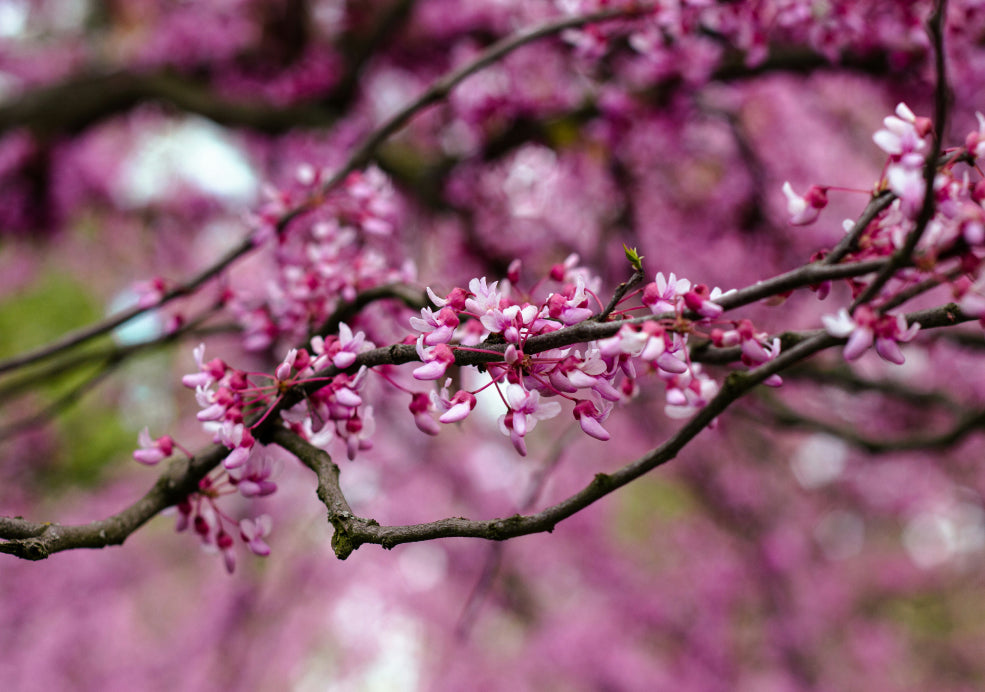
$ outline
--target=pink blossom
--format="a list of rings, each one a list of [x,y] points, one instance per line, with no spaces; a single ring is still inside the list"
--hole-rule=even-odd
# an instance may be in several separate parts
[[[424,335],[420,335],[417,342],[417,352],[424,364],[416,368],[413,372],[413,376],[419,380],[437,380],[444,376],[448,367],[455,362],[455,356],[451,348],[445,344],[441,343],[429,348],[424,348]]]
[[[351,329],[346,323],[342,322],[339,326],[339,331],[337,339],[333,340],[326,352],[331,358],[333,363],[337,368],[342,369],[350,367],[355,361],[360,352],[373,348],[373,344],[365,340],[365,334],[361,331],[354,334]]]
[[[272,527],[272,521],[269,515],[263,514],[253,519],[242,519],[239,524],[241,538],[246,543],[248,548],[257,556],[267,556],[272,552],[270,548],[263,539],[271,533]]]
[[[432,401],[435,401],[437,407],[446,409],[444,413],[439,417],[439,422],[448,424],[463,421],[475,407],[477,403],[476,397],[471,393],[465,390],[459,390],[449,399],[440,398],[432,394]]]
[[[215,539],[216,548],[218,548],[222,555],[225,567],[228,573],[232,574],[235,570],[236,559],[233,547],[234,542],[232,537],[224,530],[220,530]]]
[[[979,129],[968,134],[965,140],[965,147],[975,159],[985,156],[985,116],[980,111],[975,114],[979,124]]]
[[[274,471],[274,462],[264,454],[258,453],[250,456],[245,464],[229,470],[229,476],[236,486],[241,495],[248,498],[257,497],[263,497],[274,493],[277,489],[277,484],[270,479]]]
[[[147,281],[136,282],[133,287],[138,296],[137,306],[140,308],[149,308],[158,305],[162,299],[166,290],[166,284],[163,278],[159,277],[155,277]]]
[[[901,157],[911,153],[922,153],[928,145],[927,138],[933,127],[931,121],[927,118],[917,116],[902,102],[897,105],[896,116],[887,116],[884,120],[884,129],[877,131],[873,137],[874,142],[890,156]]]
[[[804,196],[797,195],[789,182],[784,182],[782,190],[787,199],[787,210],[790,217],[790,223],[794,225],[808,225],[817,220],[821,211],[827,204],[826,188],[812,185]]]
[[[205,343],[197,345],[193,351],[194,359],[200,371],[196,373],[183,376],[182,381],[183,385],[189,388],[196,389],[200,387],[207,387],[222,378],[226,371],[227,367],[223,361],[217,358],[207,363],[204,360]]]
[[[721,290],[717,288],[711,289],[702,284],[698,284],[689,291],[685,293],[683,297],[685,305],[691,310],[706,318],[714,318],[719,316],[723,312],[723,308],[713,301],[721,295]]]
[[[574,417],[578,420],[583,431],[587,434],[602,441],[606,441],[610,439],[610,433],[600,423],[607,417],[608,411],[601,410],[592,400],[584,399],[574,406],[573,413]]]
[[[656,276],[654,282],[649,284],[644,289],[642,303],[648,306],[653,314],[661,314],[675,311],[680,307],[682,298],[691,288],[691,282],[684,278],[678,279],[672,271],[666,278],[660,271]]]
[[[504,296],[497,291],[498,281],[488,285],[484,276],[480,278],[473,278],[469,283],[469,289],[471,293],[471,297],[467,298],[465,302],[465,308],[474,315],[481,317],[490,311],[499,309]]]
[[[694,364],[688,372],[678,375],[669,376],[665,380],[667,386],[665,412],[669,418],[680,419],[690,417],[699,409],[705,406],[719,391],[719,385],[702,371],[698,364]]]
[[[155,465],[165,458],[169,457],[173,452],[174,443],[171,437],[167,435],[154,439],[150,438],[149,427],[144,427],[138,435],[138,443],[141,448],[133,452],[133,458],[142,463],[149,465]]]
[[[437,435],[440,431],[440,427],[434,419],[428,414],[432,409],[431,400],[428,394],[423,392],[416,392],[412,394],[412,398],[409,408],[413,415],[417,428],[422,432],[429,435]]]
[[[282,382],[288,380],[297,358],[298,350],[293,348],[288,351],[288,352],[284,360],[279,364],[275,370],[275,376],[277,380]]]
[[[844,307],[834,316],[826,315],[821,318],[828,333],[839,338],[847,338],[844,354],[845,359],[850,361],[858,358],[875,342],[877,352],[883,359],[896,364],[902,364],[905,359],[898,345],[913,339],[920,327],[919,322],[908,326],[903,315],[878,314],[868,306],[863,305],[858,308],[852,317]]]
[[[347,456],[350,461],[355,459],[358,452],[371,449],[373,445],[371,438],[375,430],[375,420],[372,406],[366,406],[361,412],[344,421],[339,427],[340,434],[346,441]]]
[[[527,453],[524,436],[533,429],[538,421],[552,418],[560,413],[561,407],[558,402],[551,401],[543,402],[538,391],[527,391],[519,384],[509,384],[506,389],[505,396],[510,410],[499,420],[501,431],[509,436],[517,452],[523,456]]]
[[[586,294],[584,278],[578,275],[574,285],[568,285],[565,290],[560,293],[551,294],[548,298],[541,316],[559,320],[565,325],[573,325],[592,317],[593,311],[587,307],[588,299]]]
[[[461,322],[454,310],[449,307],[442,307],[436,314],[429,307],[421,308],[421,317],[411,316],[410,323],[412,328],[424,334],[424,344],[430,346],[440,343],[448,343],[452,339],[455,330]]]

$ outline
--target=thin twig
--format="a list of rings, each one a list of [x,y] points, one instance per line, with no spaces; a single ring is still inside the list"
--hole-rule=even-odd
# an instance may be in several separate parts
[[[900,268],[910,263],[914,252],[935,213],[936,205],[934,184],[944,136],[947,128],[950,94],[947,78],[943,28],[946,11],[947,0],[936,0],[933,14],[929,18],[927,27],[934,46],[936,86],[935,91],[935,116],[931,147],[926,157],[923,168],[924,176],[924,194],[922,204],[916,219],[914,228],[908,235],[902,247],[892,255],[890,261],[877,276],[852,303],[850,312],[854,312],[856,308],[871,301]]]

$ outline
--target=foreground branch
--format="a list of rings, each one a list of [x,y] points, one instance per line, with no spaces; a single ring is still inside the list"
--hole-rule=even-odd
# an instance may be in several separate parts
[[[345,559],[362,544],[377,544],[388,549],[400,544],[452,537],[468,537],[499,541],[534,533],[551,532],[557,524],[627,484],[675,458],[683,448],[733,403],[765,379],[822,350],[845,342],[824,332],[815,332],[775,359],[747,373],[735,372],[728,376],[720,392],[676,433],[654,450],[610,474],[599,473],[581,491],[535,514],[481,521],[462,518],[448,518],[421,524],[398,526],[385,526],[373,519],[359,517],[354,514],[339,485],[340,470],[325,451],[313,446],[297,434],[279,427],[270,432],[269,439],[293,454],[315,472],[318,478],[318,496],[327,507],[329,520],[335,530],[331,543],[338,558]],[[970,319],[961,315],[953,304],[907,316],[930,328],[950,325]]]
[[[789,335],[790,346],[776,358],[750,372],[730,374],[718,395],[659,448],[612,474],[599,474],[586,488],[566,500],[535,515],[481,522],[456,518],[410,527],[379,527],[373,520],[356,518],[338,489],[337,469],[333,471],[329,456],[300,439],[292,441],[278,424],[279,412],[299,402],[308,390],[323,386],[322,382],[310,382],[290,389],[253,433],[260,442],[282,444],[316,471],[336,527],[336,552],[343,557],[363,543],[376,543],[389,547],[400,543],[452,536],[468,536],[499,540],[527,534],[552,530],[557,523],[676,456],[681,449],[733,402],[765,379],[820,350],[845,342],[820,331]],[[212,445],[189,461],[173,461],[167,471],[141,499],[115,516],[88,524],[69,526],[8,518],[0,523],[0,551],[27,559],[42,559],[55,552],[76,548],[97,548],[118,544],[157,513],[177,503],[198,489],[198,483],[230,453],[222,445]],[[871,272],[882,263],[878,260],[837,266],[809,265],[721,297],[719,302],[729,309],[752,303],[774,293],[812,284],[827,278],[842,278]],[[530,354],[612,336],[624,325],[668,317],[653,315],[605,323],[589,321],[528,339],[524,348]],[[398,344],[361,353],[350,369],[416,361],[418,357],[414,346]],[[955,304],[909,314],[906,320],[921,323],[925,329],[954,325],[974,318],[962,314]],[[499,353],[455,352],[459,365],[474,365],[501,359]],[[331,377],[341,371],[333,366],[318,373],[319,378]],[[486,351],[502,350],[503,344],[489,346]]]

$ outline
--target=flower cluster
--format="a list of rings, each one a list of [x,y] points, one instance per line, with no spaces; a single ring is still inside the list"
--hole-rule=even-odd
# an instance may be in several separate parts
[[[625,319],[614,335],[575,346],[542,350],[532,349],[530,340],[590,320],[603,307],[590,286],[595,283],[572,257],[552,268],[546,280],[560,285],[539,301],[513,290],[520,272],[514,263],[509,280],[489,283],[485,277],[471,279],[467,288],[457,287],[443,298],[428,290],[433,307],[422,308],[420,317],[410,318],[421,363],[412,373],[417,380],[441,380],[456,361],[456,352],[478,352],[497,356],[483,365],[491,380],[478,390],[449,392],[450,378],[439,392],[413,394],[410,409],[420,430],[433,435],[439,430],[429,412],[437,413],[439,423],[455,423],[467,417],[476,404],[475,394],[486,387],[495,387],[507,411],[499,419],[500,428],[521,455],[527,454],[525,437],[538,422],[561,414],[561,399],[572,403],[572,414],[586,434],[603,441],[611,437],[603,424],[617,403],[633,396],[641,369],[656,374],[666,386],[666,414],[674,419],[688,417],[718,393],[719,385],[689,358],[688,338],[696,329],[710,327],[724,310],[716,301],[723,295],[722,291],[659,272],[655,280],[636,292],[643,305],[633,308],[622,307],[607,319],[627,318],[633,310],[649,309],[653,317]],[[726,329],[713,329],[711,339],[719,346],[743,345],[743,362],[752,367],[776,357],[781,347],[745,320]],[[491,344],[505,344],[505,348],[493,350]]]
[[[414,277],[414,267],[399,253],[399,244],[394,242],[394,228],[400,212],[396,197],[387,177],[376,168],[351,173],[338,189],[326,195],[320,192],[326,174],[309,166],[303,166],[298,173],[298,187],[287,190],[267,189],[268,201],[254,218],[258,228],[257,241],[268,245],[269,279],[264,285],[254,281],[235,293],[232,307],[246,331],[245,346],[251,349],[263,349],[280,340],[298,344],[316,333],[342,301],[351,301],[361,291],[387,283],[411,281]],[[278,226],[299,209],[304,211],[291,219],[278,233]]]
[[[900,345],[913,339],[920,328],[919,323],[908,324],[906,318],[890,309],[906,291],[922,292],[922,285],[950,284],[963,312],[976,317],[985,317],[985,294],[981,270],[985,256],[985,181],[972,182],[967,172],[959,173],[957,165],[965,159],[974,160],[985,154],[985,116],[978,114],[979,129],[966,135],[963,147],[947,151],[935,174],[933,189],[934,214],[925,226],[919,226],[916,218],[926,196],[925,167],[932,140],[933,124],[928,118],[916,115],[905,103],[900,103],[872,139],[888,156],[880,187],[892,193],[892,202],[863,228],[847,220],[844,229],[858,234],[843,261],[849,262],[887,258],[905,247],[912,233],[920,233],[911,265],[901,270],[864,304],[822,317],[827,333],[847,340],[843,355],[849,362],[862,356],[873,344],[878,355],[888,362],[901,365],[905,360]],[[793,224],[815,219],[823,206],[816,191],[832,189],[815,187],[803,198],[798,198],[787,184],[784,188]],[[874,276],[848,279],[854,297],[858,299]],[[819,298],[828,296],[830,284],[818,287]]]
[[[183,385],[193,389],[200,409],[196,417],[215,441],[229,449],[218,474],[202,480],[197,491],[181,503],[178,530],[193,524],[204,545],[221,551],[230,572],[234,564],[232,535],[224,527],[224,516],[215,501],[222,495],[235,492],[247,499],[264,497],[276,491],[274,463],[261,452],[252,431],[264,421],[291,388],[307,382],[317,382],[316,388],[300,403],[281,413],[286,423],[325,444],[336,437],[345,443],[350,460],[359,450],[371,447],[369,439],[374,427],[371,406],[364,406],[359,391],[367,372],[364,367],[353,375],[340,372],[331,377],[320,378],[315,374],[330,365],[341,371],[353,365],[360,353],[373,347],[362,332],[354,332],[344,323],[340,323],[338,335],[311,338],[310,349],[292,348],[270,374],[251,373],[233,368],[218,358],[206,360],[204,343],[193,350],[197,371],[182,377]],[[140,433],[134,458],[144,464],[155,464],[171,455],[178,444],[168,435],[153,439],[146,428]],[[270,551],[262,539],[270,532],[270,519],[241,520],[239,533],[243,541],[259,556]]]
[[[177,507],[178,515],[176,530],[181,533],[191,527],[200,540],[203,547],[207,551],[221,553],[226,570],[231,573],[235,570],[236,557],[233,547],[235,543],[234,535],[238,535],[251,552],[259,556],[266,556],[270,554],[270,548],[263,539],[271,533],[272,521],[269,515],[263,514],[253,519],[245,518],[238,522],[221,512],[215,501],[220,496],[230,491],[219,484],[213,483],[208,477],[201,482],[199,491],[181,502]],[[229,527],[233,527],[231,533]]]

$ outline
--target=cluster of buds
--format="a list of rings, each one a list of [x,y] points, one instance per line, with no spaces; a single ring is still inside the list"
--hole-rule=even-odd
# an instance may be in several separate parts
[[[200,485],[200,490],[179,503],[177,507],[178,517],[175,530],[181,532],[191,528],[198,537],[203,548],[209,552],[218,552],[222,556],[225,567],[230,574],[234,571],[236,562],[234,547],[235,541],[234,536],[238,536],[251,552],[258,556],[264,557],[270,554],[270,547],[263,539],[271,533],[272,521],[269,515],[263,514],[253,519],[245,518],[238,522],[222,513],[215,502],[216,498],[225,492],[221,484],[216,484],[206,477]]]
[[[231,367],[219,358],[206,361],[204,343],[193,350],[197,371],[182,377],[183,385],[193,389],[200,408],[197,418],[216,443],[222,444],[229,450],[217,475],[205,477],[200,483],[198,490],[179,504],[178,531],[192,525],[206,547],[221,552],[227,567],[231,572],[235,563],[233,534],[226,527],[232,521],[221,512],[215,501],[222,495],[236,493],[249,500],[275,493],[274,463],[259,450],[252,430],[263,421],[291,388],[309,382],[317,382],[317,388],[299,404],[282,412],[283,419],[309,436],[320,435],[320,441],[336,436],[344,441],[351,459],[358,450],[370,448],[369,438],[373,430],[372,407],[364,405],[359,390],[367,372],[364,367],[354,375],[340,373],[320,379],[316,374],[330,365],[341,371],[352,366],[360,353],[373,347],[362,332],[354,332],[343,322],[337,335],[312,338],[309,349],[291,349],[271,374],[249,373]],[[170,456],[178,445],[169,435],[153,439],[145,428],[139,435],[139,448],[132,456],[144,464],[155,464]],[[240,520],[238,532],[243,542],[257,555],[267,555],[270,549],[262,539],[270,532],[270,519],[262,517],[256,520]]]

